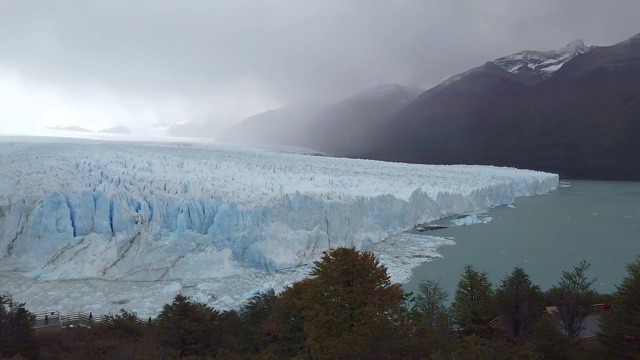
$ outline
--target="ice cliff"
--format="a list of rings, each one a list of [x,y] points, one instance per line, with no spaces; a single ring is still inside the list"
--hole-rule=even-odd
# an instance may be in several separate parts
[[[558,187],[558,175],[517,169],[480,166],[430,166],[332,158],[244,149],[187,145],[76,143],[20,143],[2,142],[0,146],[0,270],[25,272],[35,278],[62,279],[100,278],[105,279],[156,280],[226,276],[254,269],[281,269],[307,263],[318,258],[324,250],[340,246],[360,247],[383,240],[389,235],[409,229],[417,224],[452,214],[459,214],[513,202],[515,197],[543,194]]]

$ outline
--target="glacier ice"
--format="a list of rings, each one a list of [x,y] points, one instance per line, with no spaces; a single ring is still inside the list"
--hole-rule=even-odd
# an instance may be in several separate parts
[[[539,172],[486,166],[456,166],[416,165],[324,157],[205,145],[124,143],[20,143],[2,142],[0,150],[0,271],[18,271],[39,279],[165,280],[220,277],[256,270],[277,270],[309,263],[319,258],[324,250],[341,246],[365,247],[422,223],[453,214],[467,213],[499,205],[513,204],[515,197],[543,194],[558,187],[558,175]]]
[[[229,276],[206,279],[201,278],[166,281],[117,281],[94,279],[55,281],[46,281],[29,278],[15,272],[0,272],[0,283],[3,291],[10,293],[17,301],[24,302],[30,311],[41,312],[54,309],[64,313],[87,312],[91,311],[95,314],[117,314],[122,309],[134,312],[143,319],[157,316],[165,303],[171,303],[174,297],[178,293],[219,310],[238,309],[257,292],[264,292],[272,289],[277,293],[309,276],[312,266],[306,265],[299,267],[274,271],[252,271]],[[454,239],[422,235],[410,232],[403,232],[368,247],[387,269],[393,283],[406,283],[412,275],[413,269],[421,264],[441,257],[438,251],[440,247],[454,244]]]

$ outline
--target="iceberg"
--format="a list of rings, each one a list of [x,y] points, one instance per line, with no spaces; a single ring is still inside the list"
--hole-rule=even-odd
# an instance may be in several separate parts
[[[34,279],[88,279],[149,281],[224,277],[253,271],[286,269],[311,263],[321,257],[323,251],[341,246],[365,248],[420,224],[451,215],[468,213],[500,205],[512,204],[516,197],[539,195],[557,189],[559,180],[556,174],[500,167],[419,165],[282,153],[264,150],[189,144],[117,143],[1,142],[0,150],[0,271],[24,273]]]
[[[462,216],[458,217],[457,219],[451,220],[451,223],[457,226],[467,226],[477,224],[483,224],[493,221],[492,217],[484,216],[486,217],[479,217],[475,214],[468,214],[470,215]]]

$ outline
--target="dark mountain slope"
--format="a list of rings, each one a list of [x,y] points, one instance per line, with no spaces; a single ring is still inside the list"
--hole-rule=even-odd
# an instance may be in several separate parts
[[[217,141],[237,143],[251,145],[294,146],[304,147],[330,154],[349,154],[361,152],[369,148],[377,130],[395,113],[418,96],[423,90],[395,85],[382,85],[362,92],[335,104],[322,106],[296,106],[279,109],[253,116],[231,127],[218,137]]]
[[[384,85],[364,91],[336,104],[323,109],[319,114],[310,128],[311,140],[311,148],[319,150],[326,153],[339,155],[360,152],[371,147],[379,128],[383,128],[388,120],[399,110],[415,99],[424,90],[394,85]]]
[[[640,51],[639,36],[613,46],[592,49],[569,60],[550,77],[532,86],[526,82],[498,71],[484,71],[468,73],[452,85],[464,80],[465,86],[452,86],[425,93],[397,114],[391,121],[392,125],[379,134],[379,146],[364,156],[378,159],[422,163],[457,163],[506,165],[557,172],[565,177],[582,178],[640,180]]]
[[[269,111],[252,116],[234,125],[226,130],[216,138],[216,141],[261,146],[286,146],[309,147],[311,137],[307,130],[311,125],[318,115],[326,106],[317,104],[299,104]]]

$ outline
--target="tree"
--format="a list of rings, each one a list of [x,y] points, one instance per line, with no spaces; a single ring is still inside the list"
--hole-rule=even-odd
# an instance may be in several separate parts
[[[495,315],[493,299],[492,284],[488,279],[486,272],[479,272],[470,265],[466,265],[464,269],[464,274],[458,285],[453,303],[451,308],[451,312],[454,325],[457,329],[461,330],[468,334],[489,335],[491,331],[489,324],[492,319]]]
[[[400,285],[391,283],[387,270],[370,252],[362,252],[346,248],[339,248],[325,254],[321,260],[315,263],[309,287],[303,292],[305,321],[304,326],[307,346],[313,357],[324,358],[350,358],[378,356],[394,351],[393,347],[398,345],[395,321],[403,310],[404,295]]]
[[[627,275],[620,286],[619,285],[613,299],[612,306],[610,310],[601,315],[600,322],[600,332],[598,335],[598,339],[611,353],[618,354],[622,357],[636,359],[640,359],[640,257],[638,257],[635,262],[627,265]]]
[[[145,326],[139,322],[139,319],[136,313],[121,309],[119,314],[113,315],[106,315],[104,318],[104,324],[106,328],[110,328],[110,330],[121,337],[136,338],[142,338],[144,334]]]
[[[251,342],[249,344],[245,336],[243,322],[241,316],[234,310],[220,312],[216,322],[216,331],[219,335],[219,349],[216,356],[220,359],[222,355],[227,355],[227,359],[229,357],[246,353],[249,347],[253,345],[255,338],[251,338]]]
[[[545,360],[552,360],[586,359],[575,346],[576,343],[565,333],[560,328],[556,320],[554,319],[543,317],[533,325],[530,342],[534,350],[542,355]]]
[[[260,335],[260,327],[265,322],[272,312],[273,305],[277,298],[273,289],[272,289],[264,293],[257,293],[242,307],[239,313],[242,321],[243,329],[243,340],[247,348],[251,352],[256,353],[260,352],[264,344],[261,340]]]
[[[508,331],[511,339],[520,344],[524,342],[530,333],[535,323],[541,316],[543,309],[543,295],[540,289],[537,285],[533,285],[529,277],[521,267],[516,267],[503,281],[496,293],[496,302],[498,313],[502,318],[502,327]]]
[[[164,305],[163,309],[159,315],[157,321],[157,336],[160,343],[171,348],[179,351],[181,356],[191,356],[216,355],[218,344],[218,335],[216,331],[216,321],[219,315],[219,312],[202,304],[190,300],[178,293],[171,304]]]
[[[448,295],[440,285],[440,280],[421,280],[418,286],[418,293],[414,300],[413,309],[412,309],[414,313],[418,314],[419,324],[421,326],[429,328],[435,328],[441,321],[442,317],[447,316],[447,310],[445,303],[448,299]]]
[[[33,327],[35,320],[35,316],[25,309],[25,303],[21,303],[15,302],[9,294],[0,294],[0,358],[5,357],[11,357],[19,355],[28,359],[36,359],[40,357]]]
[[[448,295],[443,289],[440,284],[440,280],[422,280],[418,286],[418,294],[411,299],[410,306],[408,313],[410,321],[408,327],[409,331],[403,331],[402,355],[411,358],[422,358],[439,354],[443,356],[451,355],[458,345],[454,335],[451,331],[451,321],[448,310],[445,303],[448,299]]]
[[[497,359],[504,360],[538,360],[542,357],[534,350],[527,346],[517,346],[501,338],[489,339],[473,334],[463,338],[456,350],[449,356],[439,358],[446,359],[473,360],[493,360]]]
[[[594,297],[594,292],[591,287],[597,278],[591,280],[587,277],[586,273],[590,266],[589,262],[582,260],[578,266],[575,266],[571,272],[563,271],[563,274],[557,286],[553,286],[550,292],[556,294],[559,311],[559,315],[563,328],[569,336],[575,338],[581,335],[584,329],[583,324],[584,320],[589,314],[589,299]]]
[[[299,282],[295,283],[270,302],[270,313],[266,319],[261,322],[259,329],[259,347],[265,355],[271,355],[274,359],[285,358],[293,358],[308,353],[305,343],[306,337],[304,331],[304,309],[303,294],[309,286],[311,279],[306,279]]]

